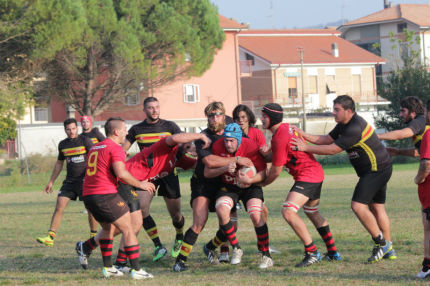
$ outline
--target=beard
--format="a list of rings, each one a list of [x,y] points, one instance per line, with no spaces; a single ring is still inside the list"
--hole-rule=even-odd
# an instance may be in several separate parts
[[[226,127],[225,122],[219,123],[210,124],[208,121],[208,129],[214,133],[217,133],[221,131]]]

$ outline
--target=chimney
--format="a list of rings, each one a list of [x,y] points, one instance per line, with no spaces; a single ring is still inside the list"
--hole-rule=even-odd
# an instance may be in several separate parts
[[[391,7],[391,3],[387,0],[384,0],[384,9],[390,8]]]
[[[332,43],[332,55],[337,58],[338,56],[339,58],[339,53],[338,44],[336,43]]]

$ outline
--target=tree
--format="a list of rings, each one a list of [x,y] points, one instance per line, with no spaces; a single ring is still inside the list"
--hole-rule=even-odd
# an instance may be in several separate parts
[[[142,85],[147,89],[161,85],[180,76],[191,76],[200,75],[209,68],[216,50],[220,48],[225,37],[219,25],[217,10],[208,0],[123,0],[52,0],[26,1],[21,0],[13,19],[19,19],[20,14],[25,16],[20,34],[14,31],[14,42],[30,48],[23,53],[31,58],[33,71],[43,72],[48,81],[47,94],[60,96],[67,104],[72,105],[79,113],[93,116],[102,112],[115,102],[122,99],[130,92],[137,92],[137,88]],[[5,3],[11,0],[0,0]]]
[[[391,102],[385,113],[375,118],[376,127],[388,129],[389,131],[405,127],[399,116],[400,106],[400,101],[407,96],[414,96],[421,99],[425,103],[430,97],[430,74],[425,65],[420,60],[420,51],[413,49],[414,42],[419,44],[419,38],[415,36],[414,31],[408,31],[406,28],[403,33],[403,37],[398,39],[391,35],[391,40],[393,44],[393,50],[401,46],[402,56],[402,64],[397,64],[397,69],[391,71],[378,87],[378,91],[381,96]],[[390,145],[403,146],[410,143],[410,140],[389,142]]]

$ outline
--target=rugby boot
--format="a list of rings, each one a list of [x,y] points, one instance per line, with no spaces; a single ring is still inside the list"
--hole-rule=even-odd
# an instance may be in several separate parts
[[[219,260],[218,259],[216,250],[209,250],[204,244],[203,249],[204,254],[207,256],[207,257],[210,264],[218,265],[219,264]]]
[[[264,255],[263,254],[261,262],[259,266],[259,269],[265,269],[273,266],[273,259],[271,257]]]
[[[299,263],[294,266],[297,267],[307,267],[315,263],[317,263],[321,261],[322,260],[321,255],[318,250],[313,252],[305,252],[303,260]]]
[[[173,267],[173,271],[176,272],[182,272],[188,270],[188,267],[186,266],[184,261],[179,259],[179,260],[176,261]]]
[[[157,246],[154,251],[153,256],[154,256],[153,258],[153,262],[155,262],[159,260],[165,256],[167,252],[167,249],[163,246]]]
[[[50,235],[46,235],[48,236],[38,237],[37,240],[38,242],[46,246],[51,247],[54,245],[54,240]]]
[[[110,267],[103,267],[102,272],[102,276],[103,274],[104,278],[116,277],[123,276],[123,272],[120,271],[116,268],[112,266]]]
[[[151,274],[145,271],[146,270],[142,268],[139,270],[132,269],[130,273],[130,276],[132,279],[139,280],[150,278],[151,278],[155,277]]]
[[[428,277],[430,277],[430,269],[423,269],[425,268],[421,269],[419,273],[416,276],[417,278],[424,279]]]
[[[323,260],[328,261],[341,261],[342,259],[342,258],[339,252],[337,251],[333,253],[325,253],[324,258],[323,256]]]
[[[172,244],[171,253],[171,257],[175,258],[179,255],[181,248],[182,242],[184,241],[175,239],[173,246]]]
[[[374,263],[380,261],[383,257],[385,255],[390,251],[392,250],[392,243],[388,241],[387,240],[384,246],[377,244],[373,248],[371,256],[368,259],[368,263]]]
[[[397,259],[397,255],[395,249],[393,248],[384,255],[383,258],[384,259],[392,260]]]

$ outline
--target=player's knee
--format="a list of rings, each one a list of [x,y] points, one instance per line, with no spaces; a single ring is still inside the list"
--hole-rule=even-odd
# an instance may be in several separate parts
[[[319,205],[313,206],[305,206],[307,205],[303,206],[303,210],[305,214],[309,217],[318,217],[320,215],[319,212]]]
[[[282,211],[281,211],[284,218],[286,220],[289,222],[296,216],[298,211],[300,208],[297,204],[287,201],[283,203],[282,207]]]
[[[216,201],[215,208],[218,214],[219,213],[223,213],[227,212],[230,213],[232,208],[233,208],[233,204],[232,200],[228,199],[219,199]]]

